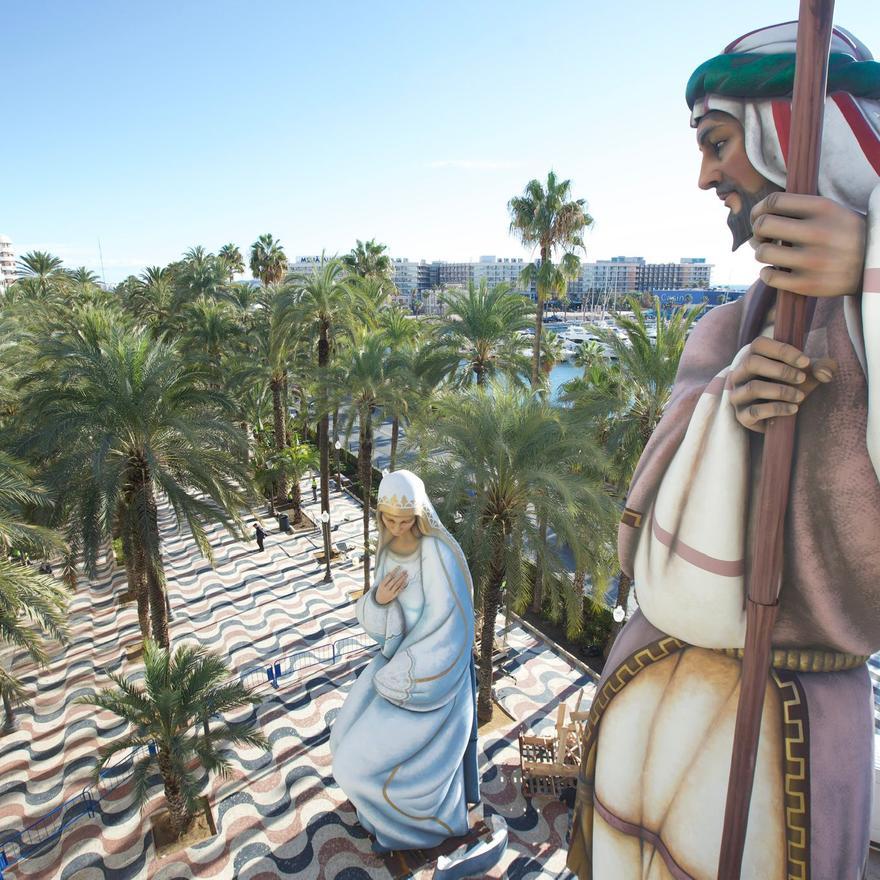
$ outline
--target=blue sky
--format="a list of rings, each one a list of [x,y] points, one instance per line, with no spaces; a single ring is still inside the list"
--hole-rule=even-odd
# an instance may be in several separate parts
[[[4,159],[0,227],[20,252],[38,247],[100,272],[99,239],[108,282],[172,260],[197,243],[214,250],[230,240],[244,249],[267,230],[280,238],[289,256],[348,251],[357,239],[378,238],[396,257],[473,260],[483,254],[529,256],[508,233],[507,200],[550,169],[572,180],[574,195],[586,198],[597,223],[587,238],[588,260],[623,254],[675,262],[682,256],[707,256],[716,266],[716,283],[747,283],[756,273],[749,247],[732,256],[723,205],[696,187],[698,156],[682,93],[692,69],[748,29],[797,17],[797,0],[745,0],[729,5],[683,0],[447,2],[318,3],[210,0],[138,3],[61,0],[6,5],[0,71],[8,97]],[[876,0],[837,0],[835,21],[850,29],[880,57],[880,20]]]

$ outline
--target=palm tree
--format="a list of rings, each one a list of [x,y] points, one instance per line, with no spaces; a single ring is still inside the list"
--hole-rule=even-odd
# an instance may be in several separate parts
[[[239,363],[231,381],[239,387],[254,383],[267,385],[271,392],[272,399],[275,451],[280,454],[287,446],[287,417],[288,367],[304,349],[307,340],[297,319],[295,308],[296,291],[288,286],[271,285],[263,290],[261,305],[254,317],[254,328],[249,338],[249,349],[243,361]],[[287,495],[287,478],[282,472],[276,485],[277,501],[283,501]]]
[[[172,310],[175,315],[185,306],[201,298],[212,299],[221,296],[227,282],[227,268],[225,262],[201,246],[196,246],[186,251],[182,260],[175,263],[170,267],[175,286],[175,294]]]
[[[143,322],[149,327],[154,338],[158,339],[170,329],[175,297],[174,277],[170,269],[166,267],[151,266],[146,268],[138,279],[126,279],[124,291],[118,285],[115,291],[123,296],[123,305],[127,313],[139,323]]]
[[[436,350],[445,354],[447,371],[453,384],[458,387],[468,387],[473,381],[480,387],[496,375],[502,375],[511,382],[519,383],[528,369],[528,362],[519,351],[521,344],[517,334],[529,327],[532,312],[530,302],[520,294],[512,292],[508,284],[498,284],[490,290],[484,278],[478,288],[471,279],[467,291],[448,291],[441,298],[446,308],[444,316],[434,337]]]
[[[381,314],[379,326],[389,352],[389,365],[395,372],[396,384],[400,392],[396,399],[386,403],[385,409],[392,419],[389,471],[395,471],[401,418],[406,418],[410,404],[410,399],[417,395],[416,359],[422,334],[422,324],[410,316],[400,306],[384,310]]]
[[[668,403],[688,333],[702,310],[703,305],[675,309],[668,318],[663,314],[658,298],[653,298],[656,318],[656,336],[637,298],[628,300],[633,317],[616,314],[615,321],[624,332],[626,338],[621,338],[611,331],[597,330],[597,335],[607,347],[617,366],[605,364],[605,370],[620,377],[617,382],[604,382],[598,386],[601,393],[595,404],[609,414],[606,443],[614,464],[614,482],[623,492],[627,488],[644,447],[657,425]]]
[[[522,196],[512,198],[508,204],[511,217],[510,231],[517,234],[525,246],[540,248],[540,263],[530,263],[523,271],[521,278],[524,285],[536,284],[537,294],[531,380],[533,390],[539,388],[541,340],[544,300],[551,294],[563,294],[567,281],[576,277],[580,261],[573,251],[584,248],[582,237],[584,229],[590,226],[594,219],[587,213],[585,199],[570,200],[570,180],[558,181],[552,169],[548,174],[546,188],[535,178],[528,183]],[[562,255],[558,264],[553,263],[554,253],[561,249]]]
[[[245,281],[229,284],[219,298],[229,303],[233,306],[238,316],[239,321],[245,331],[250,332],[253,328],[256,314],[260,305],[264,304],[264,297],[265,291],[259,286]]]
[[[53,283],[63,282],[66,278],[62,265],[62,259],[43,251],[31,251],[18,260],[19,278],[24,279],[33,278],[41,297],[45,297],[51,290]]]
[[[553,367],[564,360],[566,356],[562,341],[558,335],[553,331],[549,331],[542,335],[541,358],[541,369],[544,375],[548,377],[552,371]]]
[[[574,361],[575,365],[583,368],[585,372],[589,372],[590,368],[595,364],[601,363],[607,358],[605,350],[600,342],[594,339],[589,339],[580,345],[575,356]]]
[[[30,567],[25,567],[2,558],[0,562],[0,645],[7,645],[22,649],[34,663],[44,667],[49,659],[43,644],[42,632],[63,643],[67,642],[67,605],[68,595],[62,584],[50,576],[35,573]],[[4,731],[15,729],[14,706],[27,702],[28,695],[23,682],[9,671],[0,666],[0,694],[5,712]]]
[[[201,298],[187,306],[184,312],[184,331],[180,339],[180,347],[193,362],[202,366],[211,375],[214,386],[219,388],[223,378],[222,361],[229,358],[235,351],[241,341],[241,329],[234,313],[227,304]]]
[[[265,471],[273,486],[277,486],[280,480],[289,481],[294,525],[302,524],[302,503],[300,481],[311,471],[319,469],[319,457],[316,449],[309,443],[300,441],[298,435],[294,434],[289,445],[282,450],[267,457],[265,463]]]
[[[172,653],[149,639],[145,644],[143,686],[115,673],[108,674],[116,687],[105,689],[92,696],[80,697],[77,702],[111,712],[131,725],[127,734],[100,749],[100,759],[95,770],[96,778],[116,754],[132,751],[135,799],[142,808],[148,800],[151,774],[157,766],[161,775],[172,828],[179,837],[188,830],[197,811],[200,780],[196,772],[199,767],[228,779],[232,767],[222,748],[225,744],[271,750],[268,741],[256,728],[255,718],[234,722],[221,719],[209,725],[209,720],[224,713],[260,704],[261,699],[250,692],[235,678],[220,656],[193,645],[181,645]]]
[[[74,284],[83,287],[91,285],[97,286],[99,279],[97,275],[93,271],[89,270],[85,267],[79,267],[75,269],[67,271],[67,275]]]
[[[351,319],[351,293],[342,263],[336,259],[322,262],[318,270],[303,281],[298,291],[295,313],[297,322],[312,328],[317,341],[318,391],[317,411],[318,415],[318,442],[320,462],[321,508],[328,518],[324,523],[324,547],[326,564],[325,581],[329,582],[332,578],[330,567],[329,472],[330,359],[337,333],[344,329]]]
[[[396,293],[396,289],[392,282],[386,278],[369,276],[364,278],[356,276],[351,279],[349,286],[354,300],[360,308],[361,320],[366,324],[373,326],[378,326],[382,315],[387,305],[389,297]]]
[[[392,264],[389,256],[385,252],[388,246],[377,243],[374,238],[366,242],[356,239],[356,245],[349,254],[344,255],[341,259],[344,266],[349,272],[362,278],[369,278],[381,281],[389,281],[392,271]]]
[[[227,280],[231,282],[236,273],[243,273],[245,269],[243,258],[239,248],[233,242],[222,246],[218,252],[218,258],[224,263],[227,273]]]
[[[267,233],[258,237],[257,241],[252,244],[251,249],[249,264],[253,277],[259,279],[264,287],[278,283],[282,280],[287,269],[288,262],[280,241],[276,240],[271,234]]]
[[[134,586],[142,628],[149,612],[154,640],[168,646],[168,613],[158,516],[158,499],[166,497],[180,522],[184,521],[203,555],[213,558],[203,524],[213,521],[235,530],[247,485],[245,435],[231,422],[232,403],[223,393],[206,387],[205,376],[186,364],[174,346],[152,340],[144,330],[128,330],[110,313],[86,309],[78,318],[78,326],[39,339],[34,371],[23,379],[20,451],[43,463],[44,480],[54,489],[69,543],[81,551],[88,575],[95,574],[99,550],[117,533],[134,548],[134,562],[144,567]],[[136,587],[144,581],[147,595]]]
[[[388,358],[386,340],[381,336],[362,330],[356,337],[348,357],[348,364],[337,381],[337,386],[351,401],[351,408],[348,424],[349,431],[356,417],[359,428],[358,467],[363,496],[363,534],[364,542],[363,565],[364,591],[370,590],[370,551],[369,538],[372,482],[373,418],[374,412],[400,397],[400,390],[395,372]]]
[[[503,599],[514,608],[525,607],[530,587],[523,556],[538,543],[537,519],[545,516],[561,544],[574,546],[577,536],[576,522],[587,511],[601,509],[606,502],[600,486],[578,466],[584,454],[598,455],[586,441],[579,425],[568,427],[568,412],[522,390],[495,384],[444,397],[437,402],[437,415],[427,442],[434,453],[426,467],[432,496],[440,499],[439,510],[446,523],[456,522],[454,529],[470,561],[479,594],[482,619],[480,641],[478,714],[481,721],[491,719],[492,657],[496,618]],[[546,548],[544,562],[562,593],[570,628],[576,630],[582,619],[582,599],[564,573],[564,567],[554,545]]]
[[[49,662],[40,631],[62,642],[67,640],[67,607],[68,595],[59,582],[7,558],[7,554],[13,547],[17,552],[28,551],[44,556],[64,546],[54,533],[26,521],[26,510],[49,507],[49,497],[42,487],[34,483],[27,465],[0,451],[0,644],[22,649],[32,661],[41,666]],[[5,712],[4,731],[15,728],[14,705],[26,702],[27,692],[22,681],[0,665],[0,694]]]

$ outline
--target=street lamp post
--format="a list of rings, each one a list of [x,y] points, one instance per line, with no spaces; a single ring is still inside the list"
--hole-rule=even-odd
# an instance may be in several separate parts
[[[337,481],[337,487],[340,492],[342,489],[340,466],[340,452],[342,445],[339,439],[337,438],[334,444],[335,452],[336,473]]]
[[[325,554],[325,570],[324,583],[332,581],[332,575],[330,566],[332,550],[330,538],[330,514],[328,510],[323,510],[320,516],[322,523],[322,528],[324,540]]]

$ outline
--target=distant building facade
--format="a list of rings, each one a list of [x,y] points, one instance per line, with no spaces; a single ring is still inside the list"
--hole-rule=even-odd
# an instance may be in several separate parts
[[[316,273],[320,270],[322,262],[327,262],[330,258],[314,255],[316,256],[299,256],[288,262],[288,272],[305,276],[309,276]]]
[[[420,282],[426,274],[427,267],[424,261],[418,262],[412,261],[407,258],[392,258],[392,279],[399,292],[400,297],[410,301],[414,293],[420,289]]]
[[[527,264],[523,258],[497,258],[493,255],[480,257],[478,262],[473,264],[473,281],[478,287],[484,280],[490,290],[500,283],[508,284],[515,289],[522,289],[520,283],[520,275]]]
[[[712,265],[700,257],[683,257],[676,263],[649,263],[641,256],[616,256],[606,260],[582,262],[578,276],[567,284],[567,299],[576,307],[582,303],[633,292],[647,293],[656,290],[672,291],[689,288],[703,290],[710,289]],[[520,282],[521,273],[529,261],[519,257],[499,257],[484,254],[475,262],[463,262],[412,260],[406,257],[392,257],[392,279],[398,292],[392,299],[396,303],[433,314],[441,307],[437,298],[444,290],[459,288],[466,289],[471,282],[478,286],[485,280],[489,290],[501,283],[506,283],[535,299],[537,294],[534,281],[527,290]],[[320,268],[322,256],[301,256],[290,262],[289,271],[303,275],[312,274]]]
[[[705,258],[682,258],[678,265],[680,275],[678,282],[679,285],[685,287],[694,287],[707,288],[711,286],[711,275],[712,265],[707,263]]]
[[[6,235],[0,235],[0,293],[4,292],[18,277],[15,253],[11,240]]]

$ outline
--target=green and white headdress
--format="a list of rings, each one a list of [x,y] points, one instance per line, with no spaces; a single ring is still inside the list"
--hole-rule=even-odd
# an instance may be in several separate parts
[[[710,110],[720,110],[736,117],[744,127],[746,152],[753,166],[765,177],[780,186],[785,187],[791,116],[791,99],[794,77],[797,22],[788,22],[752,31],[728,45],[723,53],[701,64],[690,77],[685,91],[693,127]],[[833,28],[820,165],[819,193],[866,214],[868,200],[880,177],[880,67],[866,47],[844,28]]]
[[[867,248],[861,295],[845,297],[844,308],[847,328],[867,379],[869,410],[866,443],[876,471],[880,476],[880,65],[856,37],[841,27],[833,28],[830,50],[828,84],[825,102],[818,193],[867,216]],[[743,127],[746,153],[752,165],[767,179],[785,188],[791,124],[791,103],[798,22],[788,22],[752,31],[727,46],[723,53],[700,65],[690,78],[685,92],[694,128],[710,110],[724,111],[738,119]]]

